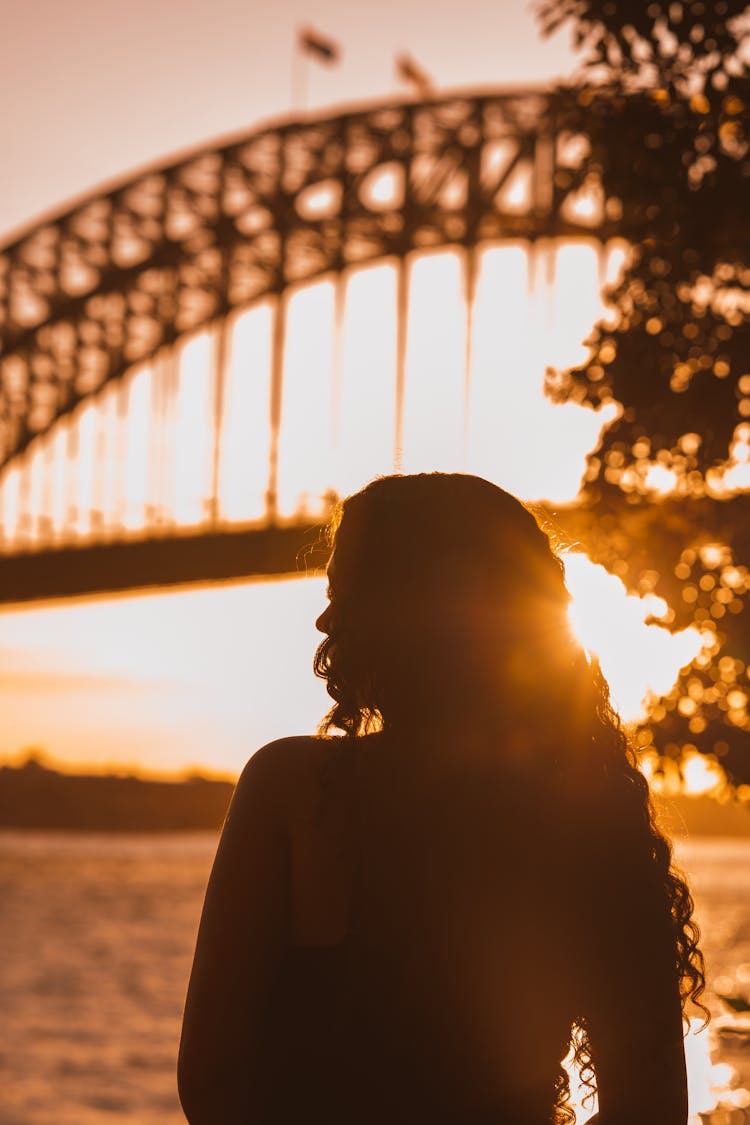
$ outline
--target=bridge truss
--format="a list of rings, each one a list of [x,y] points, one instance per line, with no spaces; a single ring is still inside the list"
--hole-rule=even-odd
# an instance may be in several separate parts
[[[409,273],[416,257],[435,248],[454,247],[461,254],[467,323],[466,378],[470,369],[471,327],[480,246],[511,239],[595,238],[603,245],[618,234],[616,206],[604,205],[587,162],[585,144],[567,127],[569,95],[529,90],[450,95],[419,103],[377,105],[335,116],[271,125],[196,151],[84,199],[69,211],[40,223],[0,250],[0,484],[4,502],[0,600],[60,595],[154,583],[289,571],[303,530],[309,539],[319,521],[306,512],[282,516],[277,499],[288,305],[294,291],[327,276],[333,281],[336,322],[341,327],[346,279],[372,262],[393,261],[397,280],[396,384],[392,467],[399,467],[402,446]],[[231,317],[266,301],[271,315],[266,464],[263,509],[250,524],[233,522],[221,511],[220,479]],[[171,466],[169,432],[179,391],[179,349],[202,330],[210,334],[209,480],[200,517],[183,526],[165,499]],[[129,378],[149,364],[150,491],[136,524],[124,522],[115,479],[125,457]],[[90,403],[102,404],[92,446],[92,478],[83,494],[74,479],[83,429],[75,422]],[[108,503],[103,499],[105,477],[111,477]]]

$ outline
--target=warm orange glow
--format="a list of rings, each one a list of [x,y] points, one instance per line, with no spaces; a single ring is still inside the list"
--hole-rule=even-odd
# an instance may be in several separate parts
[[[582,554],[569,554],[565,557],[566,579],[573,598],[570,614],[572,627],[583,645],[598,656],[620,714],[625,721],[633,721],[644,717],[648,695],[662,696],[670,690],[681,668],[687,666],[704,647],[704,639],[694,627],[673,634],[656,624],[646,624],[648,618],[663,618],[667,608],[663,600],[651,595],[641,598],[628,594],[622,582]]]
[[[215,586],[207,589],[83,601],[32,608],[21,607],[0,613],[0,706],[4,717],[0,745],[0,760],[29,745],[44,748],[53,759],[69,766],[126,766],[149,770],[174,770],[203,766],[237,774],[256,747],[276,737],[313,730],[328,707],[324,686],[311,675],[312,656],[319,637],[313,624],[324,602],[324,580],[314,578],[296,581]]]
[[[318,639],[313,623],[324,603],[324,579],[310,578],[289,582],[237,584],[176,593],[163,593],[6,611],[0,617],[0,706],[4,715],[0,757],[30,745],[39,745],[67,764],[123,764],[148,769],[177,769],[196,765],[237,772],[255,748],[272,738],[313,730],[329,705],[323,684],[311,675],[311,658]],[[567,561],[568,582],[574,597],[572,620],[583,643],[599,654],[624,719],[640,716],[647,693],[668,691],[680,669],[701,648],[702,638],[694,629],[673,635],[643,621],[659,607],[656,600],[627,597],[621,583],[581,555],[570,555]],[[689,777],[697,776],[698,765],[690,766]]]
[[[300,5],[186,4],[150,4],[148,21],[124,17],[121,5],[17,4],[5,24],[3,145],[2,242],[18,226],[104,181],[197,143],[289,112],[300,114],[393,95],[393,57],[410,43],[441,88],[554,81],[574,64],[568,31],[541,40],[530,4],[480,0],[458,21],[455,6],[383,1],[370,12],[343,0],[326,4],[324,24],[345,45],[340,66],[309,68],[302,105],[289,90],[290,57]],[[257,747],[272,738],[313,729],[330,701],[309,667],[318,638],[313,623],[325,600],[322,578],[143,594],[0,610],[0,762],[35,744],[71,768],[133,768],[165,773],[190,767],[236,774]],[[540,243],[533,263],[522,244],[486,248],[481,256],[472,340],[467,350],[456,255],[445,251],[414,271],[404,425],[406,466],[428,468],[460,467],[486,475],[528,499],[570,500],[578,488],[586,457],[617,407],[593,411],[549,404],[540,391],[545,367],[578,362],[586,354],[581,342],[601,312],[598,269],[613,270],[616,254],[599,263],[593,241],[557,251]],[[217,339],[212,330],[177,348],[173,363],[161,356],[82,406],[74,427],[75,462],[63,428],[31,442],[29,486],[14,467],[0,481],[0,518],[6,539],[38,542],[72,528],[84,536],[121,525],[136,535],[147,507],[160,524],[197,522],[209,514]],[[384,263],[352,271],[346,283],[346,316],[337,365],[330,280],[290,299],[279,473],[281,512],[318,512],[329,487],[345,495],[393,466],[396,338],[394,266]],[[219,514],[232,521],[262,519],[268,495],[271,302],[230,317],[219,478]],[[150,959],[159,1011],[127,1002],[145,1036],[120,1053],[99,1035],[98,1057],[118,1061],[115,1112],[178,1118],[173,1071],[164,1033],[169,979],[180,977],[180,958],[170,952],[165,972],[163,926]],[[92,1053],[95,1027],[81,1024],[91,998],[79,987],[72,1008],[57,995],[45,998],[43,1028],[38,997],[14,987],[27,1012],[22,1025],[42,1044],[27,1093],[41,1117],[54,1120]],[[638,700],[643,684],[630,681],[659,630],[638,618],[646,602],[608,619],[586,566],[576,609],[591,627],[585,643],[600,649],[616,698]],[[78,987],[69,948],[71,904],[50,895],[33,903],[34,939],[28,977]],[[729,1067],[712,1065],[708,1031],[687,1038],[691,1125],[718,1103],[747,1109],[749,1093],[733,1085]],[[117,922],[102,909],[89,935],[99,944],[88,965],[126,987],[134,962],[119,958]],[[725,494],[750,485],[750,425],[738,427],[729,463],[708,479],[709,491]],[[668,683],[695,639],[668,645],[643,682]],[[383,209],[404,190],[396,167],[369,185],[372,201]],[[507,184],[505,204],[525,210],[530,188],[523,165]],[[326,182],[299,202],[323,220],[334,202]],[[582,219],[594,217],[600,202],[583,193],[569,207]],[[132,912],[142,946],[149,905],[142,893]],[[178,918],[181,944],[197,917],[198,897]],[[464,418],[463,358],[472,353],[469,416]],[[113,1107],[97,1064],[93,1066],[104,1114]],[[173,843],[194,867],[193,845],[181,838]],[[701,763],[689,766],[690,784],[701,784]],[[157,1095],[161,1063],[170,1102]],[[167,404],[164,387],[180,386],[180,394]],[[604,616],[612,626],[599,636],[595,619]],[[625,648],[631,656],[621,670],[615,657]],[[53,1023],[58,1008],[71,1026]],[[614,605],[625,597],[609,586]],[[579,1125],[595,1110],[578,1111]],[[146,1058],[155,1035],[161,1046]],[[19,900],[31,902],[31,883]]]

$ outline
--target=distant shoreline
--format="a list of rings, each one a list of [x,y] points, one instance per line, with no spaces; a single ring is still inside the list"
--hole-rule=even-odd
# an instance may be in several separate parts
[[[219,828],[223,823],[234,786],[233,782],[194,776],[184,780],[155,780],[133,776],[72,774],[62,773],[32,758],[20,766],[0,766],[0,828],[112,832],[188,831]]]
[[[218,830],[223,823],[234,786],[233,781],[196,776],[185,779],[162,780],[134,776],[64,773],[44,764],[35,757],[18,766],[0,766],[0,829],[59,830],[82,832],[165,832]],[[722,804],[709,797],[672,796],[655,798],[660,824],[676,839],[693,836],[715,836],[750,838],[750,806],[737,803]]]

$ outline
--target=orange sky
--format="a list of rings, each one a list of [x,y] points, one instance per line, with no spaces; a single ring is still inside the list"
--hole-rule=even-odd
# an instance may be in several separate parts
[[[202,765],[229,772],[238,772],[253,749],[282,734],[310,732],[327,709],[324,685],[311,675],[312,658],[318,638],[313,625],[325,602],[322,578],[272,583],[247,583],[169,593],[82,600],[0,614],[0,709],[3,715],[1,752],[31,744],[46,748],[59,760],[80,764],[116,763],[166,770]]]

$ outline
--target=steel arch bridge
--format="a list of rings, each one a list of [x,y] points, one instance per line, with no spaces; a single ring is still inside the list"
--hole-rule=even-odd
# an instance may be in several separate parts
[[[604,243],[617,235],[617,213],[598,196],[581,141],[567,125],[570,94],[530,90],[449,94],[421,103],[379,104],[343,114],[270,125],[187,154],[85,198],[68,211],[43,221],[0,250],[0,458],[4,506],[0,601],[9,601],[196,580],[294,571],[300,544],[312,542],[320,521],[303,512],[282,518],[278,504],[279,435],[282,424],[284,357],[290,293],[325,276],[333,280],[337,324],[343,318],[345,278],[370,263],[391,259],[396,267],[397,329],[393,464],[398,467],[402,442],[409,267],[416,254],[450,246],[461,253],[469,351],[479,246],[507,239],[537,240],[584,236]],[[200,520],[182,526],[156,494],[146,498],[139,526],[122,526],[114,500],[108,514],[94,492],[106,471],[123,460],[122,434],[129,402],[117,393],[135,369],[151,364],[150,413],[153,445],[159,443],[163,492],[166,429],[179,377],[175,358],[181,344],[203,329],[211,334],[210,476]],[[271,315],[265,508],[250,524],[224,519],[219,494],[230,317],[265,301]],[[115,394],[115,422],[106,442],[97,435],[87,496],[77,495],[68,477],[80,453],[81,432],[72,424],[85,407]],[[38,483],[45,467],[57,480]]]

